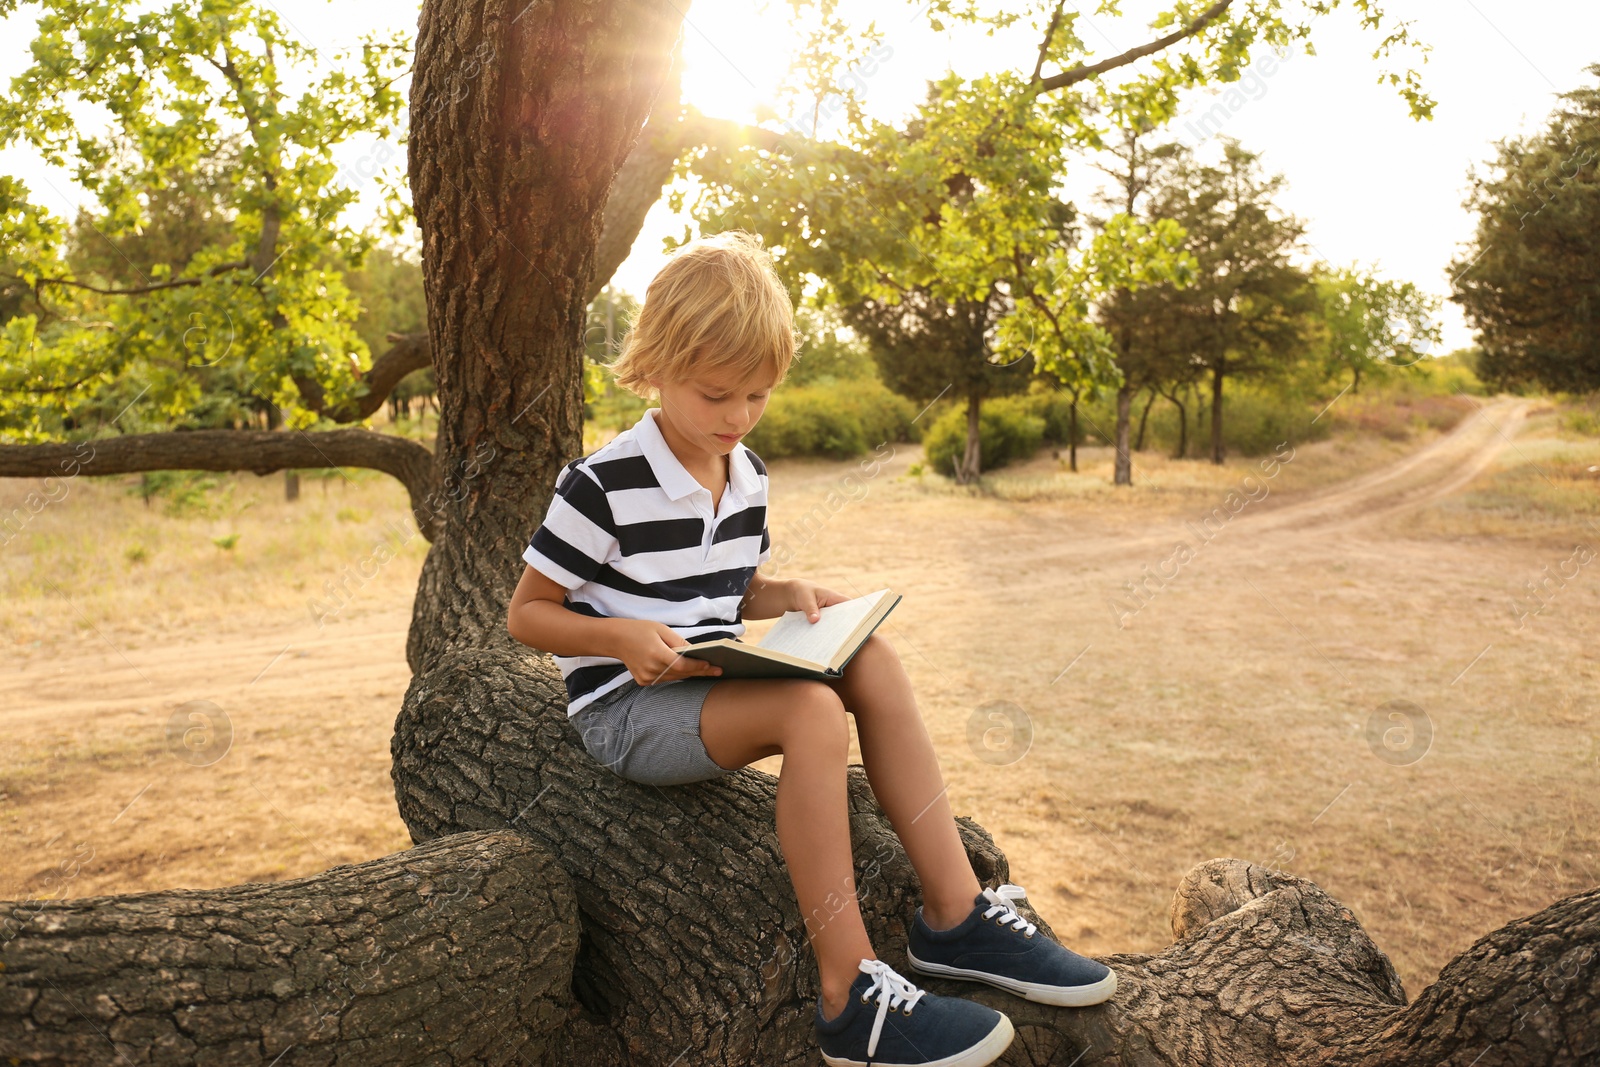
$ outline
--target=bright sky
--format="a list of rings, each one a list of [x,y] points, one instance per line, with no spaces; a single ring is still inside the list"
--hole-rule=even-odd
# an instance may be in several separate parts
[[[1539,126],[1560,93],[1595,81],[1583,68],[1600,60],[1600,5],[1520,0],[1389,0],[1387,13],[1413,21],[1413,34],[1434,47],[1423,72],[1425,88],[1438,102],[1432,121],[1414,122],[1392,88],[1377,85],[1376,35],[1359,30],[1353,13],[1342,10],[1319,20],[1312,35],[1318,56],[1293,55],[1266,76],[1257,70],[1232,97],[1199,95],[1170,132],[1194,145],[1208,140],[1195,123],[1201,112],[1213,115],[1212,129],[1238,138],[1289,180],[1281,205],[1306,221],[1310,252],[1338,265],[1358,261],[1443,296],[1449,289],[1446,265],[1472,233],[1472,219],[1462,207],[1470,166],[1488,160],[1494,139]],[[788,65],[792,37],[784,32],[787,3],[744,0],[693,0],[685,24],[686,97],[709,114],[751,122]],[[852,19],[876,18],[885,35],[874,70],[860,78],[867,109],[885,121],[902,117],[923,97],[925,81],[950,69],[969,76],[1004,67],[1031,71],[1037,42],[1031,30],[990,38],[971,30],[934,34],[905,0],[845,0]],[[391,27],[414,31],[416,6],[330,3],[319,0],[275,0],[274,5],[297,34],[321,53],[348,46],[364,32]],[[83,197],[66,176],[16,148],[0,152],[0,172],[24,178],[44,207],[66,216]],[[682,233],[684,223],[661,202],[614,282],[639,296],[660,262],[662,237]],[[1141,17],[1154,6],[1134,0],[1123,20],[1090,14],[1080,22],[1081,34],[1103,57],[1146,40]],[[26,10],[0,22],[10,43],[0,47],[0,80],[25,69],[34,21]],[[340,161],[353,170],[373,159],[404,165],[399,150],[368,142],[345,145]],[[1453,304],[1444,305],[1442,352],[1471,343],[1470,332]]]

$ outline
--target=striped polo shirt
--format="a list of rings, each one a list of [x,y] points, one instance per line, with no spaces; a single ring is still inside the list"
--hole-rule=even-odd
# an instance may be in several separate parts
[[[568,462],[560,475],[546,517],[523,554],[526,563],[568,590],[562,602],[570,610],[587,616],[655,620],[672,628],[688,643],[738,637],[746,631],[738,608],[759,566],[771,557],[766,521],[768,472],[760,458],[740,441],[728,456],[729,482],[713,515],[712,495],[678,460],[658,428],[659,407],[652,407],[634,424],[591,454]],[[601,656],[553,656],[568,690],[568,716],[632,679],[622,660]]]

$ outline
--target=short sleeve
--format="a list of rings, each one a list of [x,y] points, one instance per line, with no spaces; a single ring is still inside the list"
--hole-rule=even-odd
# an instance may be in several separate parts
[[[771,558],[770,539],[768,529],[764,520],[759,554],[757,564],[759,566],[766,563]]]
[[[605,491],[584,469],[570,468],[553,496],[544,522],[534,534],[522,557],[527,564],[569,590],[593,581],[613,555],[618,545],[616,527]]]

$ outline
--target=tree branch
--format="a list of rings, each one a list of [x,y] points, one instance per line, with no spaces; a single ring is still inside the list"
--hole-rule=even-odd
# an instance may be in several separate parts
[[[1180,41],[1197,34],[1218,18],[1230,7],[1232,0],[1219,0],[1186,26],[1167,35],[1094,64],[1085,64],[1043,79],[1038,84],[1038,91],[1048,93],[1131,63],[1141,58],[1163,50]]]
[[[314,469],[346,466],[383,471],[400,481],[407,488],[414,517],[423,536],[432,542],[442,506],[432,453],[420,444],[399,437],[362,430],[341,430],[317,432],[207,429],[118,436],[76,442],[0,446],[0,477],[59,477],[65,474],[109,475],[163,470],[250,471],[260,476],[284,469]]]
[[[120,289],[108,289],[65,278],[39,278],[29,287],[33,289],[37,300],[38,286],[49,285],[69,286],[105,295],[139,295],[162,290],[200,285],[204,278],[182,278],[136,287]],[[213,277],[230,271],[249,267],[250,263],[246,261],[235,261],[216,265],[207,271],[207,276]],[[29,285],[25,278],[8,274],[3,276]]]
[[[324,388],[313,377],[298,373],[290,375],[306,408],[321,417],[340,423],[357,422],[370,416],[380,408],[401,380],[408,374],[431,365],[431,344],[428,333],[414,334],[388,334],[387,339],[394,345],[377,359],[361,379],[368,385],[368,392],[352,401],[336,407],[328,405]]]
[[[1057,4],[1040,45],[1036,65],[1030,78],[1030,83],[1038,83],[1041,79],[1042,68],[1055,32],[1059,24],[1064,9],[1064,0]]]

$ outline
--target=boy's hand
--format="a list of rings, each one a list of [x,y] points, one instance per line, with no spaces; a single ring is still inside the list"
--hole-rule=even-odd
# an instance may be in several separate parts
[[[789,580],[789,600],[785,609],[805,612],[809,622],[816,623],[820,618],[820,608],[847,601],[854,598],[835,592],[810,581],[796,578]]]
[[[721,675],[721,668],[702,660],[682,655],[672,649],[687,645],[686,640],[669,626],[650,620],[619,620],[622,624],[615,657],[621,659],[637,684],[643,686],[693,677]]]

